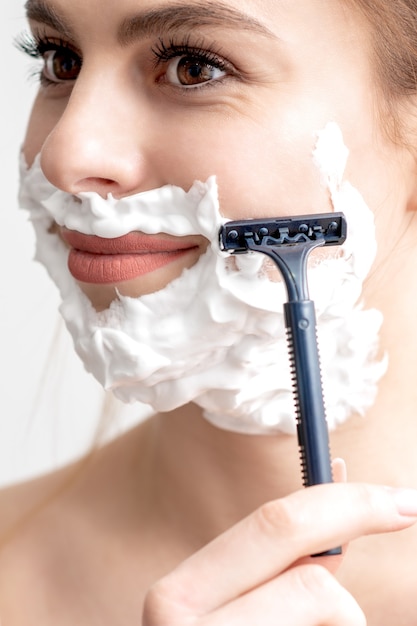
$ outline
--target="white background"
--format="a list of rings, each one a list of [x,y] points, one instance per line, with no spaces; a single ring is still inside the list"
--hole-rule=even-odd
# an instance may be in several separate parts
[[[30,109],[37,87],[35,79],[28,78],[34,62],[16,49],[13,42],[17,35],[26,29],[23,0],[2,0],[0,26],[0,50],[3,71],[2,76],[0,120],[0,186],[0,399],[0,486],[48,471],[76,456],[91,445],[103,411],[104,394],[95,381],[85,373],[80,362],[73,352],[67,333],[57,313],[59,301],[54,287],[41,266],[33,261],[34,239],[26,214],[17,207],[18,173],[18,155]],[[139,407],[119,408],[123,418],[115,428],[123,428],[132,423],[132,414],[143,412]]]

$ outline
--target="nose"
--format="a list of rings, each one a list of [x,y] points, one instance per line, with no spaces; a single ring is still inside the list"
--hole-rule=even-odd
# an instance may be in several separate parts
[[[72,194],[84,191],[94,191],[105,197],[110,193],[117,197],[121,197],[156,187],[161,185],[155,170],[150,167],[150,121],[147,117],[146,107],[139,105],[139,92],[132,93],[123,80],[109,79],[109,74],[102,78],[96,74],[92,77],[86,72],[83,77],[79,76],[58,120],[44,142],[41,152],[41,166],[45,175],[52,184],[62,190]]]

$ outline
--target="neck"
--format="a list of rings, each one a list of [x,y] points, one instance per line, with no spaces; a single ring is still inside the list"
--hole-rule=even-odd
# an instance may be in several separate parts
[[[200,409],[193,404],[169,413],[156,416],[149,422],[149,435],[153,442],[150,474],[153,478],[152,505],[158,516],[179,524],[180,533],[186,531],[200,543],[205,543],[265,502],[275,499],[301,488],[301,471],[296,437],[283,435],[269,436],[249,436],[224,431],[211,425],[202,417]],[[387,373],[375,406],[366,417],[354,417],[330,435],[333,457],[340,457],[346,460],[349,480],[390,484],[417,486],[417,474],[413,447],[404,443],[417,440],[417,424],[417,420],[410,419],[410,412],[401,414],[398,407],[393,406],[392,394],[386,394],[384,389],[392,389],[392,381]],[[393,415],[397,416],[394,427]]]
[[[156,416],[150,422],[154,451],[152,458],[153,493],[157,502],[167,510],[181,510],[190,528],[199,528],[207,541],[252,511],[263,502],[280,497],[301,487],[301,475],[296,437],[289,436],[248,436],[221,430],[207,422],[196,405],[191,404],[170,413]]]

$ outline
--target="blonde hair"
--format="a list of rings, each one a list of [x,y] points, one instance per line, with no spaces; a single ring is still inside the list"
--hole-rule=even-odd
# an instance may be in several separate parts
[[[410,112],[410,105],[414,108],[417,89],[417,0],[344,0],[346,4],[356,8],[364,16],[370,27],[376,82],[381,94],[380,105],[381,117],[383,124],[388,132],[390,139],[404,143],[408,143],[406,136],[408,129],[404,124],[404,118],[401,112]]]

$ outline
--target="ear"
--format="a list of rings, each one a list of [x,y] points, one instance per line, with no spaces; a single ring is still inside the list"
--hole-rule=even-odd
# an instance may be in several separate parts
[[[408,185],[408,199],[406,208],[408,212],[417,212],[417,97],[413,97],[409,102],[407,114],[402,116],[402,118],[396,126],[395,131],[396,143],[400,149],[404,148],[404,166],[403,171],[410,173],[409,180],[405,179],[405,184]]]
[[[410,152],[411,161],[410,174],[408,185],[408,191],[406,209],[407,213],[417,213],[417,143],[415,148],[410,148],[414,153]]]

